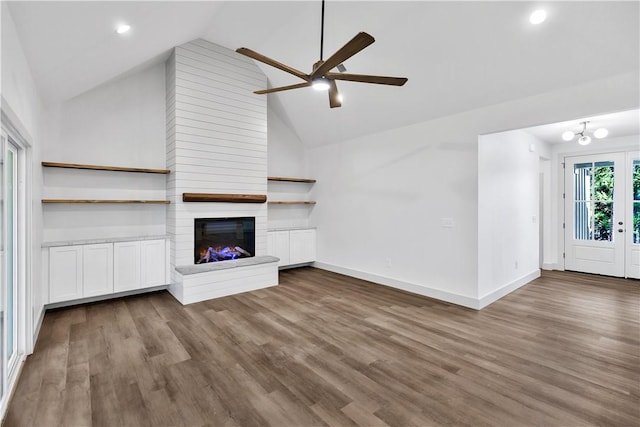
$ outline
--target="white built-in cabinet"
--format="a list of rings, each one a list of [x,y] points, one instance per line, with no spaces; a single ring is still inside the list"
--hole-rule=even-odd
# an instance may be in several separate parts
[[[141,268],[140,241],[133,241],[131,242],[118,242],[114,243],[114,268],[115,272],[114,277],[114,291],[119,292],[141,288]]]
[[[304,263],[309,263],[315,261],[316,255],[316,229],[302,229],[298,230],[289,230],[290,235],[289,242],[290,242],[289,261],[292,265]]]
[[[166,265],[168,261],[166,258],[166,245],[165,240],[146,240],[140,242],[140,254],[141,276],[141,287],[144,288],[163,285],[166,284]]]
[[[269,231],[267,234],[267,240],[268,254],[281,258],[277,266],[282,267],[314,262],[316,257],[316,229],[296,229],[294,230],[281,230]]]
[[[83,287],[82,279],[83,275],[83,246],[63,246],[49,248],[49,283],[50,287],[49,298],[49,302],[57,302],[76,299],[82,297]]]
[[[290,264],[290,232],[288,231],[269,231],[267,234],[267,250],[268,254],[279,258],[278,266],[286,266]]]
[[[113,292],[113,281],[114,275],[113,252],[111,242],[102,244],[82,245],[82,296],[87,297],[107,294]]]
[[[57,303],[91,297],[103,296],[121,292],[147,288],[166,284],[166,239],[133,241],[49,247],[49,303]]]

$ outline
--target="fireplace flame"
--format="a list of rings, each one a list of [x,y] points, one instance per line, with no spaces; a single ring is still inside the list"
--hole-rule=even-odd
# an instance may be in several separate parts
[[[243,257],[250,257],[253,255],[239,246],[220,246],[216,247],[209,247],[199,250],[200,258],[197,264],[203,263],[216,262],[235,259]]]

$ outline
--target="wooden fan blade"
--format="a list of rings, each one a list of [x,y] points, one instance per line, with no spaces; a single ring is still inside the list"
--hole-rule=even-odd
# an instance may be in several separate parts
[[[300,88],[307,87],[311,85],[311,83],[309,82],[305,82],[303,83],[273,88],[262,90],[254,91],[255,94],[265,94],[282,91]]]
[[[375,40],[372,36],[364,32],[360,32],[352,39],[325,61],[309,75],[310,80],[325,74],[338,65],[342,63],[374,42]]]
[[[339,94],[336,83],[334,80],[329,80],[330,87],[328,91],[329,95],[330,108],[342,107],[341,106],[341,102],[339,98]]]
[[[345,73],[327,73],[326,77],[331,80],[341,80],[357,82],[378,84],[400,86],[404,85],[408,80],[407,78],[401,77],[376,76],[370,75],[353,74]]]
[[[263,55],[250,49],[242,47],[237,49],[236,48],[236,52],[261,62],[296,76],[304,80],[310,80],[309,75],[306,74],[294,68],[288,66],[270,58]]]

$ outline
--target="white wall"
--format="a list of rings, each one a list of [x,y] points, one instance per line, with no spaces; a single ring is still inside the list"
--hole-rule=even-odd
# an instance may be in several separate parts
[[[267,109],[268,125],[268,175],[273,176],[296,177],[307,177],[306,156],[306,152],[304,144],[299,138],[285,122],[274,108],[270,107]]]
[[[14,131],[18,133],[21,141],[27,146],[25,162],[26,186],[28,190],[25,208],[27,212],[21,212],[21,216],[26,214],[26,239],[27,243],[24,276],[26,288],[21,290],[27,302],[24,324],[26,330],[20,332],[19,342],[28,354],[32,352],[36,332],[39,327],[46,296],[40,279],[42,273],[40,259],[42,236],[42,213],[40,203],[40,193],[41,171],[39,167],[41,147],[41,125],[42,103],[37,91],[29,66],[16,31],[15,25],[5,2],[1,2],[1,83],[0,88],[3,125],[10,121]],[[6,401],[14,384],[10,382],[4,394],[0,416],[3,416],[6,408]],[[0,369],[4,375],[6,370]]]
[[[539,206],[540,164],[538,151],[547,144],[522,131],[519,130],[480,136],[478,142],[478,295],[483,304],[494,300],[529,281],[539,275]]]
[[[131,75],[111,81],[65,102],[51,107],[46,111],[46,141],[43,145],[43,157],[45,161],[129,167],[165,168],[165,104],[164,65],[160,64]],[[166,205],[100,204],[44,204],[44,241],[64,241],[103,238],[160,235],[166,234],[165,220]],[[57,199],[131,199],[166,200],[166,175],[49,168],[43,168],[43,197]]]
[[[47,142],[43,148],[43,154],[47,161],[155,168],[163,168],[165,163],[165,103],[164,64],[159,64],[122,78],[111,81],[58,105],[50,107],[47,112]]]
[[[268,175],[280,177],[315,178],[307,174],[307,161],[305,145],[280,116],[275,108],[269,106],[268,111]],[[304,228],[309,226],[310,215],[314,208],[312,205],[272,205],[268,205],[268,229],[279,229]],[[311,200],[314,185],[306,183],[297,183],[274,181],[268,181],[268,200],[285,201],[292,201]]]
[[[318,179],[314,189],[318,202],[311,219],[318,228],[318,266],[473,307],[480,306],[480,292],[478,284],[478,135],[526,127],[609,111],[638,108],[639,93],[637,75],[630,73],[581,85],[442,118],[313,149],[309,151],[310,174]]]

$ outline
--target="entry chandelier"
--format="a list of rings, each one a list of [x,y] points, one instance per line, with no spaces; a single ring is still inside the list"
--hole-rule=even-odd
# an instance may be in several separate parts
[[[591,137],[585,133],[587,133],[587,125],[590,121],[579,122],[582,126],[582,130],[578,132],[570,131],[565,131],[562,135],[562,139],[566,141],[570,141],[577,137],[578,137],[578,143],[581,145],[588,145],[591,141]],[[598,128],[593,132],[593,136],[598,139],[605,138],[608,134],[608,130],[605,128]]]

